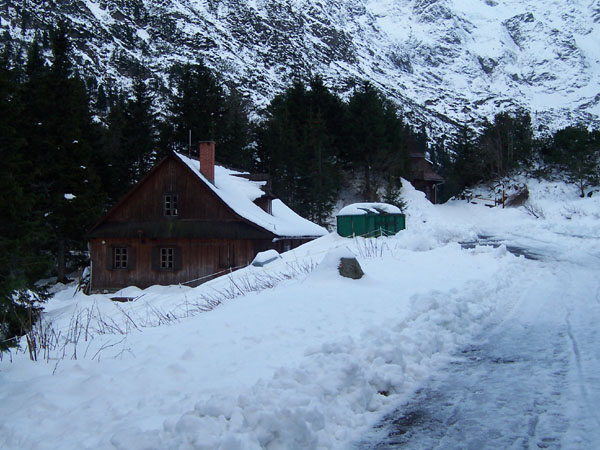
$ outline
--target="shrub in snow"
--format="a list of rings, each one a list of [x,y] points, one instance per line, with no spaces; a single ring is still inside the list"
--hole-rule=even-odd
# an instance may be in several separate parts
[[[528,202],[524,204],[524,208],[527,213],[537,219],[544,219],[545,215],[543,209],[531,202]]]

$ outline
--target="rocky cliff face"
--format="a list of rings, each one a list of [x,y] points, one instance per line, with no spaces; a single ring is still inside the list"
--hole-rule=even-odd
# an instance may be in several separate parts
[[[61,18],[68,23],[75,43],[77,63],[85,72],[127,84],[136,73],[153,80],[151,84],[158,93],[170,90],[168,72],[173,63],[201,58],[227,80],[239,85],[257,107],[263,106],[296,76],[311,73],[321,75],[340,92],[348,92],[357,80],[368,79],[396,100],[406,115],[414,121],[428,123],[435,132],[448,131],[456,124],[492,115],[502,109],[521,107],[530,110],[537,123],[558,127],[576,121],[596,121],[600,115],[600,0],[399,0],[117,0],[113,1],[97,0],[7,0],[0,11],[1,27],[19,39],[30,40],[35,30],[43,30]]]

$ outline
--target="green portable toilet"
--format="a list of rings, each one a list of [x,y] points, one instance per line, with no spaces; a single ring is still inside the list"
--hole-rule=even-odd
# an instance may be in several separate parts
[[[406,223],[405,216],[398,207],[384,203],[355,203],[342,208],[337,215],[337,231],[340,236],[345,237],[361,236],[366,237],[388,236],[396,234],[397,232],[406,228]]]

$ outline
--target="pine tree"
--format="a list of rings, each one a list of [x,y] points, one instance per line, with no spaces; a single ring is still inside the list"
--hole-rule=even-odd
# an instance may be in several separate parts
[[[123,146],[126,124],[126,112],[125,99],[124,95],[113,96],[110,107],[108,110],[106,118],[106,128],[103,134],[103,139],[102,150],[98,155],[96,165],[99,169],[99,175],[103,183],[110,204],[116,203],[119,199],[131,186],[129,166],[125,161]]]
[[[455,185],[457,192],[482,180],[484,176],[484,161],[479,151],[474,132],[469,126],[465,124],[461,128],[454,144],[454,151],[455,157],[453,167],[449,178],[451,183]]]
[[[97,217],[102,207],[104,200],[91,158],[96,142],[97,131],[92,121],[85,84],[72,69],[69,57],[69,43],[64,25],[60,25],[52,34],[52,64],[48,67],[42,62],[37,44],[32,45],[27,64],[27,81],[24,87],[24,112],[21,132],[27,137],[26,158],[32,166],[33,180],[31,187],[36,201],[34,206],[36,221],[43,226],[44,234],[42,249],[50,251],[56,258],[57,278],[65,281],[67,263],[74,251],[81,251],[86,247],[82,237],[86,229]]]
[[[363,194],[365,200],[373,201],[377,200],[377,186],[373,179],[372,174],[374,164],[380,160],[383,154],[386,142],[385,115],[385,109],[384,100],[380,93],[369,83],[363,83],[353,94],[348,104],[349,117],[348,122],[348,136],[349,140],[346,154],[347,158],[356,169],[362,170],[364,183]]]
[[[339,188],[339,174],[338,157],[341,140],[340,123],[343,119],[344,109],[341,101],[325,87],[320,76],[310,80],[309,89],[302,81],[297,80],[283,93],[274,98],[267,109],[267,116],[260,130],[259,137],[259,155],[262,170],[268,171],[272,177],[274,190],[279,197],[301,215],[322,224],[326,223],[336,199]]]
[[[407,142],[403,123],[392,103],[388,100],[367,81],[357,88],[348,102],[347,137],[346,149],[342,156],[349,162],[351,167],[362,171],[364,180],[363,195],[366,200],[373,201],[378,200],[379,183],[383,180],[389,180],[390,176],[396,179],[408,173],[408,167]]]
[[[216,160],[221,163],[243,169],[250,169],[253,164],[250,144],[251,138],[251,129],[248,117],[248,103],[233,86],[226,88],[210,69],[201,63],[176,66],[171,73],[177,91],[169,98],[167,116],[161,127],[159,148],[163,151],[173,150],[185,153],[196,154],[198,141],[211,140],[216,142]]]
[[[198,141],[209,140],[218,141],[219,131],[225,112],[225,95],[222,87],[209,68],[201,63],[190,65],[178,66],[173,69],[173,75],[176,91],[168,101],[168,115],[161,136],[163,150],[173,150],[186,153],[196,151]],[[193,148],[189,148],[189,140],[191,134]]]
[[[155,116],[152,110],[152,101],[146,85],[142,80],[138,79],[134,82],[133,89],[133,97],[125,104],[125,111],[126,119],[123,138],[122,151],[126,154],[126,159],[125,163],[129,169],[130,174],[128,184],[132,185],[141,179],[141,177],[147,173],[155,162],[156,142],[156,136],[157,130],[155,120]]]
[[[106,117],[106,126],[100,161],[104,168],[101,175],[111,203],[114,203],[148,172],[156,161],[158,150],[158,131],[157,121],[152,106],[152,100],[145,82],[139,79],[134,82],[133,92],[113,94],[111,104]]]
[[[303,189],[303,180],[300,174],[302,159],[302,116],[305,110],[306,90],[305,84],[297,80],[285,93],[275,96],[269,105],[266,112],[266,118],[259,131],[259,170],[268,172],[271,177],[275,194],[291,207],[301,214],[302,202],[305,196],[300,193]]]
[[[37,227],[32,219],[34,202],[34,196],[30,189],[32,182],[32,168],[26,160],[24,151],[26,140],[18,133],[19,119],[23,113],[18,76],[22,68],[14,66],[10,40],[6,40],[0,61],[0,157],[2,161],[0,183],[3,195],[0,201],[0,209],[4,212],[0,216],[0,352],[9,342],[10,338],[20,335],[30,327],[38,309],[38,300],[45,299],[45,289],[34,286],[34,282],[42,276],[49,267],[49,259],[39,253],[37,245]]]
[[[98,88],[95,101],[94,107],[95,113],[103,117],[104,117],[108,109],[108,98],[104,86],[101,84]]]
[[[248,117],[249,105],[247,100],[243,98],[239,91],[233,87],[229,87],[229,94],[225,97],[224,111],[217,135],[218,151],[216,157],[219,162],[239,169],[250,170],[253,164],[251,150],[249,145],[251,138],[251,131],[250,122]]]
[[[570,181],[576,185],[580,191],[580,196],[584,198],[586,188],[593,185],[597,185],[600,181],[600,132],[596,131],[591,131],[586,127],[581,125],[567,127],[558,131],[554,134],[550,156],[547,157],[547,161],[554,164],[562,170],[567,176]]]
[[[310,181],[307,198],[312,214],[306,215],[315,222],[325,225],[335,204],[340,187],[340,172],[339,157],[343,141],[342,128],[345,112],[343,102],[326,87],[321,77],[317,75],[310,79],[308,95],[309,102],[308,119],[308,141],[305,148],[310,152],[305,160],[310,163],[307,169],[307,174]]]
[[[495,115],[493,123],[486,121],[483,131],[478,143],[485,171],[481,174],[487,179],[504,175],[531,156],[533,133],[531,127],[531,120],[528,113],[521,112],[511,113],[503,112]]]

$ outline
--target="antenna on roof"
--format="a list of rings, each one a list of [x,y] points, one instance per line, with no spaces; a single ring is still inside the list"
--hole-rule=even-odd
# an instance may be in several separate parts
[[[191,129],[189,129],[189,133],[188,150],[188,156],[191,157],[191,149],[192,133]]]

